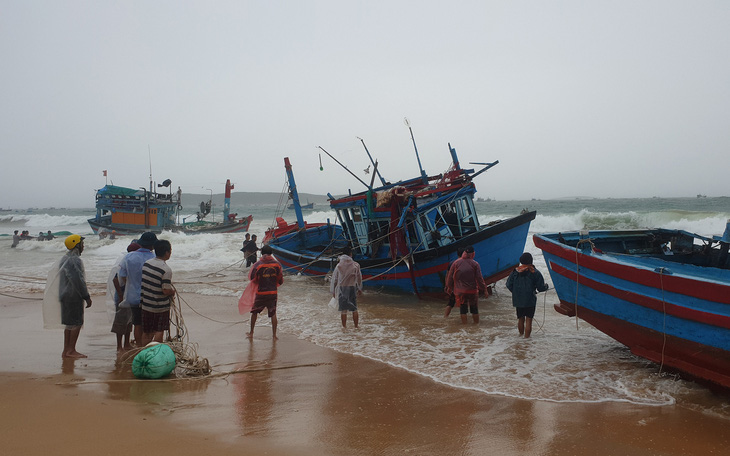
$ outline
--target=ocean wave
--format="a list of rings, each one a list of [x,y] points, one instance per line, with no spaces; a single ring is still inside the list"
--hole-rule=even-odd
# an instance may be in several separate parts
[[[537,215],[535,220],[532,224],[530,231],[538,233],[549,232],[574,231],[586,228],[593,230],[625,230],[651,228],[679,229],[708,236],[715,234],[720,234],[724,231],[728,214],[705,212],[696,212],[676,210],[647,212],[628,211],[624,212],[603,212],[584,209],[576,213],[553,215]]]
[[[0,216],[0,224],[19,226],[45,228],[54,231],[56,227],[83,226],[88,227],[88,223],[89,215],[52,215],[47,213],[31,214],[24,213],[22,214],[12,214]]]

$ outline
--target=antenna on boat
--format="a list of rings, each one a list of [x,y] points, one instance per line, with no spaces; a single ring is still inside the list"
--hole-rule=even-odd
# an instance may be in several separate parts
[[[151,150],[149,144],[148,145],[148,152],[149,166],[149,170],[150,190],[150,195],[153,191],[153,184],[152,173],[151,154]]]
[[[414,147],[418,163],[419,169],[421,173],[422,183],[427,184],[428,182],[428,178],[422,167],[419,154],[417,148],[415,140],[411,126],[409,121],[407,117],[404,117],[404,123],[409,129]]]
[[[323,148],[320,146],[317,147],[320,149],[336,162],[339,165],[348,172],[360,182],[369,189],[371,189],[371,187],[351,171],[328,152]]]
[[[380,173],[377,169],[377,167],[376,162],[374,162],[370,153],[362,138],[358,137],[357,137],[361,142],[369,158],[371,163],[375,168],[373,178],[371,181],[370,187],[371,189],[374,181],[374,177],[376,173],[380,180],[383,186],[387,185],[386,181],[383,179]]]

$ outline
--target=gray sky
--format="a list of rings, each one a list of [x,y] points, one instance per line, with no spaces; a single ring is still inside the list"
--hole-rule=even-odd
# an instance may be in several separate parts
[[[502,199],[558,198],[575,196],[624,197],[730,195],[727,176],[730,165],[730,3],[726,1],[227,1],[0,1],[0,151],[0,207],[93,207],[94,190],[104,185],[103,169],[116,186],[148,186],[150,153],[154,180],[168,179],[188,193],[222,192],[227,177],[236,184],[235,191],[280,191],[284,184],[283,156],[291,157],[300,191],[314,193],[361,191],[364,187],[322,153],[324,171],[320,171],[317,146],[321,145],[367,182],[363,170],[369,162],[357,137],[362,137],[389,181],[417,176],[418,166],[404,118],[409,117],[425,170],[431,175],[444,171],[450,163],[447,142],[456,147],[462,164],[500,160],[500,164],[476,179],[478,196]]]

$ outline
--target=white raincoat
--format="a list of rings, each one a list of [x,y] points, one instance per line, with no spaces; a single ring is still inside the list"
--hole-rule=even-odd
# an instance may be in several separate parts
[[[338,311],[357,311],[356,297],[357,291],[362,291],[362,277],[359,264],[348,255],[339,255],[338,264],[335,269],[331,281],[330,288],[338,303]]]

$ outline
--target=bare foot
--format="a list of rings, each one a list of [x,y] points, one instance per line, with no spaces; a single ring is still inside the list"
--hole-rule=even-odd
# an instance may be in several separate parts
[[[68,352],[63,354],[62,357],[65,358],[71,358],[76,359],[83,358],[87,358],[87,355],[82,354],[74,350],[75,351]]]
[[[246,337],[250,339],[254,338],[253,337],[253,332],[248,332],[250,333],[246,333]]]

